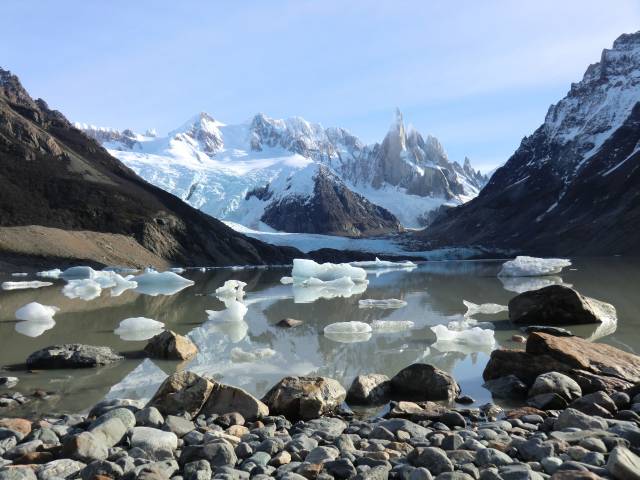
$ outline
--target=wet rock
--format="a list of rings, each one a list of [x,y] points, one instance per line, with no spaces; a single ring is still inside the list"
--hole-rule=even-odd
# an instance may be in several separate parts
[[[553,325],[560,325],[598,323],[608,322],[616,316],[615,308],[611,305],[582,295],[573,289],[562,285],[552,285],[538,290],[528,291],[518,295],[509,301],[509,319],[514,323],[529,323]]]
[[[572,332],[566,329],[559,327],[548,326],[542,325],[529,325],[531,326],[522,327],[521,331],[528,334],[536,332],[546,333],[555,336],[566,336],[570,337],[573,336]]]
[[[497,398],[506,398],[511,399],[518,398],[522,398],[526,396],[528,391],[527,385],[514,375],[505,375],[507,376],[496,378],[496,379],[485,382],[483,386],[492,393],[493,396]]]
[[[215,382],[210,394],[202,409],[202,413],[207,416],[214,414],[221,415],[236,412],[246,419],[252,421],[269,415],[269,408],[261,401],[254,397],[244,390],[240,388]]]
[[[181,371],[170,375],[161,385],[147,405],[157,408],[162,415],[188,413],[193,417],[198,414],[207,400],[213,388],[213,383],[207,379],[189,371]]]
[[[285,377],[267,392],[262,401],[268,407],[271,414],[280,415],[293,419],[313,419],[336,410],[346,397],[346,393],[343,387],[336,380],[325,377]]]
[[[413,364],[403,369],[394,376],[391,380],[391,392],[392,396],[401,398],[404,396],[409,397],[402,399],[443,400],[453,401],[460,393],[460,387],[451,375],[429,364]]]
[[[188,338],[170,330],[166,330],[150,339],[145,347],[144,351],[150,358],[154,358],[172,360],[187,360],[193,358],[198,352],[197,346]]]
[[[613,478],[617,480],[640,480],[640,458],[628,449],[623,447],[616,447],[610,454],[606,465],[606,469]]]
[[[304,323],[303,321],[291,318],[283,318],[283,319],[279,321],[276,325],[276,326],[284,328],[293,328],[301,325]]]
[[[31,369],[55,369],[78,368],[87,368],[106,365],[122,360],[124,358],[108,347],[77,344],[64,344],[46,347],[31,354],[26,361],[27,367]]]
[[[385,402],[388,396],[391,386],[389,377],[381,374],[367,374],[363,375],[358,375],[353,381],[347,393],[347,402],[357,404],[380,404]]]

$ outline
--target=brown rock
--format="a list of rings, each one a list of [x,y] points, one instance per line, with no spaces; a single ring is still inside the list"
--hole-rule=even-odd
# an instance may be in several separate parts
[[[447,407],[434,402],[425,402],[417,403],[405,401],[398,401],[387,414],[386,417],[391,418],[404,418],[416,422],[421,421],[436,420],[449,411]]]
[[[21,418],[4,418],[0,420],[0,428],[6,428],[20,434],[24,437],[30,434],[32,429],[32,422],[28,420]]]
[[[512,341],[516,343],[526,343],[526,337],[525,337],[521,335],[513,335],[511,338]]]
[[[243,416],[246,419],[250,421],[269,415],[269,408],[262,402],[244,390],[240,388],[216,382],[214,383],[210,394],[202,409],[202,413],[208,416],[212,414],[219,414],[219,415],[236,412]]]
[[[172,360],[187,360],[193,358],[198,352],[197,346],[189,339],[172,331],[167,330],[151,338],[143,351],[151,358],[156,358]]]
[[[509,318],[513,323],[553,325],[580,324],[609,322],[612,316],[615,320],[616,311],[612,305],[584,296],[572,288],[561,285],[553,285],[536,290],[528,291],[518,295],[509,301]]]
[[[279,321],[276,325],[276,326],[286,328],[293,328],[302,325],[304,322],[300,320],[291,318],[283,318],[283,319]]]
[[[292,377],[284,378],[268,391],[262,400],[266,404],[273,415],[283,415],[291,419],[302,419],[306,420],[320,417],[325,414],[333,412],[346,398],[346,392],[340,383],[333,379],[325,377]]]
[[[155,407],[164,415],[177,415],[187,411],[193,418],[198,414],[209,397],[213,388],[213,383],[207,379],[189,371],[182,371],[170,375],[161,385],[147,405]]]
[[[233,425],[228,428],[227,427],[226,433],[227,433],[236,437],[241,438],[245,435],[249,433],[250,431],[246,426],[242,425]]]
[[[390,379],[386,375],[378,374],[365,374],[363,375],[358,375],[353,381],[347,393],[347,401],[356,404],[374,404],[383,403],[386,401],[390,388]]]
[[[292,460],[291,455],[288,451],[282,450],[273,457],[269,463],[272,467],[273,466],[277,468],[283,465],[289,464]]]
[[[37,451],[35,452],[29,452],[16,459],[13,460],[14,464],[19,465],[44,464],[54,460],[54,456],[51,452],[41,451]]]
[[[506,418],[509,419],[520,418],[527,415],[533,415],[531,414],[539,415],[544,418],[548,415],[545,411],[533,407],[527,406],[517,408],[509,411],[505,413]]]

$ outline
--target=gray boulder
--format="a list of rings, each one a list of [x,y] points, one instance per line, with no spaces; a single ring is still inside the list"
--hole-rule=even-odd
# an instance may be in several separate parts
[[[261,401],[267,405],[272,415],[282,415],[291,419],[313,419],[335,411],[344,401],[347,393],[340,383],[333,379],[325,377],[291,377],[284,378],[268,391]]]
[[[222,415],[236,412],[246,419],[252,421],[269,415],[269,408],[262,402],[241,388],[215,382],[209,397],[203,407],[201,413],[207,416],[214,414]]]
[[[166,330],[150,339],[145,347],[144,351],[150,358],[154,358],[172,360],[187,360],[193,358],[198,352],[197,346],[188,338],[170,330]]]
[[[367,374],[363,375],[358,375],[353,381],[347,393],[347,402],[357,404],[377,404],[384,403],[387,399],[391,386],[389,377],[381,374]]]
[[[445,400],[452,401],[459,395],[461,390],[458,384],[452,376],[430,364],[423,364],[417,363],[404,368],[391,379],[391,396],[405,399],[434,400]]]
[[[200,411],[207,400],[213,388],[213,383],[207,379],[195,373],[187,371],[181,371],[170,375],[160,386],[147,405],[147,406],[156,408],[162,415],[188,413],[194,418]]]
[[[576,381],[564,374],[557,372],[548,372],[538,376],[528,393],[529,397],[533,397],[545,394],[556,394],[564,399],[568,402],[575,400],[581,396],[582,392],[581,388]]]
[[[77,344],[64,344],[46,347],[31,354],[26,361],[28,368],[33,369],[55,369],[78,368],[87,368],[106,365],[122,360],[124,358],[108,347]]]
[[[640,458],[625,447],[618,446],[614,448],[609,457],[606,466],[608,472],[615,480],[640,480]]]
[[[577,410],[568,407],[566,410],[562,411],[555,421],[554,426],[554,430],[562,430],[566,428],[576,428],[586,430],[607,430],[607,422],[600,418],[587,415]]]

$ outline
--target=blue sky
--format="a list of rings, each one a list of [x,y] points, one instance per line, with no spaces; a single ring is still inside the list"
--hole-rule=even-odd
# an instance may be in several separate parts
[[[403,111],[406,122],[439,138],[454,161],[469,156],[475,165],[487,170],[505,161],[522,140],[542,122],[548,106],[566,94],[571,82],[579,80],[588,64],[598,61],[601,53],[619,34],[640,29],[640,4],[637,0],[427,1],[349,1],[345,0],[299,1],[70,1],[3,0],[0,36],[0,66],[14,71],[33,95],[41,97],[72,120],[117,128],[172,130],[198,111],[206,111],[226,123],[242,122],[260,111],[274,117],[300,116],[327,126],[343,126],[368,142],[380,141],[390,125],[396,105]]]

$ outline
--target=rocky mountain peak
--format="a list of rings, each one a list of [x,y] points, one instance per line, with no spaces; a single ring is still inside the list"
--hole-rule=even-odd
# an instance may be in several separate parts
[[[197,147],[205,153],[210,156],[214,155],[221,150],[224,144],[220,127],[225,125],[216,120],[206,112],[201,112],[189,120],[181,127],[174,131],[168,135],[178,141],[184,141]]]
[[[34,101],[24,88],[17,76],[13,75],[10,71],[0,68],[0,88],[5,97],[10,101],[16,104],[20,104],[34,108],[36,106]]]

